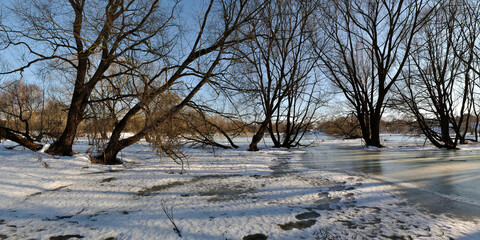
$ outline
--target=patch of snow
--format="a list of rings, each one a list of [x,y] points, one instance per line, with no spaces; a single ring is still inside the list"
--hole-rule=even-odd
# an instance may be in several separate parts
[[[106,166],[91,164],[88,155],[82,154],[71,157],[57,157],[20,148],[11,151],[0,146],[0,235],[13,239],[47,239],[57,236],[80,236],[86,239],[180,239],[166,213],[171,215],[181,234],[183,239],[241,239],[245,236],[260,233],[271,239],[314,239],[337,235],[343,239],[405,237],[432,239],[445,239],[452,238],[475,239],[478,235],[479,223],[426,214],[405,203],[395,188],[380,181],[341,173],[308,169],[302,163],[303,150],[265,149],[258,152],[247,152],[248,142],[245,137],[240,149],[186,149],[185,171],[170,159],[158,157],[144,141],[125,149],[120,155],[124,165]],[[88,149],[87,141],[80,139],[75,147],[75,151]]]
[[[44,145],[43,145],[42,149],[39,150],[40,153],[45,153],[45,152],[50,146],[50,144],[46,144]]]

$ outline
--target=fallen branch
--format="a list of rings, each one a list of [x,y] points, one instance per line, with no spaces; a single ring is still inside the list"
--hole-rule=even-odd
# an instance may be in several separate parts
[[[178,234],[178,235],[181,239],[182,237],[181,233],[174,220],[173,214],[173,210],[174,206],[172,203],[171,207],[168,207],[165,199],[162,199],[161,204],[162,209],[165,214],[171,223],[172,223],[173,227],[173,231]]]
[[[37,151],[41,149],[43,145],[35,143],[34,141],[26,138],[14,132],[14,130],[4,127],[0,127],[0,137],[10,140],[23,146],[33,151]]]

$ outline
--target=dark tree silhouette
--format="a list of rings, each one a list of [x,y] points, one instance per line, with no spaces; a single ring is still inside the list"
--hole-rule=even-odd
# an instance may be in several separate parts
[[[255,37],[239,45],[236,50],[237,66],[239,71],[235,77],[238,81],[230,81],[227,85],[234,89],[247,95],[247,104],[258,106],[259,111],[258,118],[258,127],[249,146],[249,151],[259,151],[258,144],[263,138],[266,132],[270,133],[275,147],[290,147],[297,146],[305,131],[309,127],[321,98],[319,91],[319,82],[315,75],[315,69],[318,59],[311,50],[315,39],[313,34],[317,18],[316,11],[319,5],[314,1],[293,1],[275,0],[270,2],[261,13],[257,21],[252,21],[249,26],[255,33]]]
[[[1,30],[5,40],[4,49],[20,49],[27,54],[22,57],[23,65],[3,72],[4,75],[23,71],[36,63],[48,61],[52,66],[71,76],[72,89],[66,125],[62,134],[48,149],[48,153],[59,155],[73,155],[72,147],[79,125],[83,120],[90,96],[97,83],[107,78],[107,70],[116,65],[120,65],[125,72],[116,72],[118,76],[139,66],[128,66],[126,60],[130,56],[140,55],[152,62],[162,58],[169,42],[168,38],[160,38],[172,27],[171,23],[176,7],[162,6],[159,0],[134,0],[130,1],[116,0],[103,1],[75,0],[64,1],[26,0],[12,4],[10,20],[2,22]]]
[[[470,120],[470,115],[473,108],[473,94],[474,90],[472,65],[474,58],[474,50],[470,43],[478,38],[476,34],[462,34],[462,28],[460,23],[471,22],[470,27],[477,25],[468,13],[468,2],[460,2],[456,4],[444,3],[436,7],[434,16],[426,25],[417,37],[413,46],[414,50],[409,58],[407,66],[404,71],[403,80],[396,84],[398,100],[397,108],[403,107],[413,115],[425,136],[438,148],[456,149],[458,144],[465,144],[465,138]],[[457,55],[456,50],[461,53]]]
[[[384,112],[389,93],[393,85],[399,78],[409,55],[414,37],[431,15],[429,1],[399,0],[389,0],[385,1],[375,0],[345,0],[335,1],[326,1],[321,14],[326,18],[322,27],[322,33],[325,37],[325,43],[318,51],[319,57],[322,61],[322,66],[327,76],[341,91],[346,98],[359,122],[362,132],[362,136],[367,146],[374,146],[381,147],[380,136],[380,121]]]
[[[176,64],[172,64],[164,61],[165,65],[152,75],[148,75],[146,71],[135,71],[139,78],[143,79],[145,91],[140,95],[136,104],[119,120],[114,129],[104,151],[91,159],[94,162],[105,164],[114,164],[118,163],[117,154],[123,149],[135,143],[147,135],[151,131],[166,121],[173,118],[177,114],[188,104],[204,85],[208,83],[215,77],[217,69],[226,56],[226,50],[236,44],[251,37],[249,32],[240,31],[245,24],[255,18],[264,4],[256,1],[240,0],[242,1],[226,0],[217,1],[211,0],[202,18],[202,22],[199,28],[196,38],[188,54]],[[185,97],[163,114],[150,122],[132,136],[122,139],[122,134],[129,122],[156,98],[169,90],[186,76],[199,80],[188,90]],[[207,26],[212,26],[214,20],[217,28],[211,35],[207,35]],[[196,68],[202,60],[206,67]],[[212,9],[221,9],[213,13]]]

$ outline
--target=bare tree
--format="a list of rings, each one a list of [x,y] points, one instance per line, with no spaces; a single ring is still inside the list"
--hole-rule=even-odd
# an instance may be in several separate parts
[[[185,124],[185,129],[182,133],[182,138],[190,141],[194,145],[204,147],[208,146],[217,147],[225,149],[234,148],[240,148],[233,142],[233,137],[237,136],[242,133],[245,128],[245,124],[236,120],[238,116],[218,111],[208,106],[192,102],[191,101],[188,105],[187,111],[180,113],[179,120]],[[228,141],[228,145],[220,143],[216,140],[216,136],[221,136]]]
[[[402,0],[398,1],[394,0],[344,0],[336,1],[326,1],[321,14],[326,18],[322,27],[322,33],[325,37],[325,45],[321,45],[318,51],[319,57],[322,61],[322,66],[328,78],[339,88],[354,111],[359,122],[366,145],[381,147],[380,136],[380,121],[385,109],[385,104],[388,100],[388,94],[394,84],[399,78],[409,55],[414,37],[431,15],[430,7],[427,1]]]
[[[34,118],[40,118],[41,109],[44,96],[43,97],[43,92],[40,87],[34,84],[27,84],[20,80],[15,82],[6,83],[6,86],[0,94],[0,111],[6,120],[11,123],[11,128],[16,130],[17,132],[22,131],[22,135],[33,142],[32,130],[32,126]],[[38,131],[36,134],[40,136],[41,135]],[[11,118],[11,122],[7,120]]]
[[[204,85],[208,84],[215,76],[221,62],[225,60],[225,50],[241,41],[250,37],[249,32],[242,32],[242,26],[253,19],[264,4],[256,1],[240,0],[242,1],[224,0],[217,1],[211,0],[202,18],[196,38],[187,54],[175,64],[170,61],[164,61],[157,71],[150,75],[143,71],[135,71],[137,77],[143,80],[145,90],[139,97],[136,104],[119,120],[114,129],[105,150],[97,156],[92,158],[93,163],[112,164],[118,163],[116,156],[120,151],[143,138],[151,131],[176,115],[188,104]],[[191,88],[187,89],[186,93],[181,102],[171,108],[164,114],[147,124],[132,136],[122,139],[122,134],[128,123],[156,98],[172,89],[176,85],[183,80],[187,76],[198,81],[191,83]],[[207,26],[212,27],[214,23],[218,27],[207,35]]]
[[[40,87],[34,84],[26,84],[21,80],[17,80],[19,81],[7,82],[5,87],[0,90],[0,116],[2,116],[3,123],[0,130],[0,136],[18,143],[32,150],[39,150],[42,146],[34,142],[34,140],[40,140],[43,134],[41,127],[32,129],[32,125],[34,125],[36,121],[41,121],[42,115],[42,105],[44,98],[43,92]]]
[[[62,134],[47,151],[56,155],[72,155],[72,145],[79,126],[83,119],[91,94],[97,83],[107,78],[107,70],[114,65],[120,65],[125,72],[116,72],[115,75],[124,74],[137,66],[127,66],[129,57],[142,57],[145,62],[152,62],[162,58],[170,50],[168,46],[173,37],[165,34],[173,27],[171,23],[174,15],[176,2],[172,2],[173,7],[161,5],[159,0],[116,0],[102,1],[76,0],[62,1],[29,0],[13,2],[8,21],[4,21],[1,30],[6,40],[5,49],[12,49],[24,51],[26,56],[21,56],[22,66],[13,66],[11,70],[2,72],[6,74],[21,72],[39,62],[49,61],[52,67],[70,74],[72,85],[71,99],[65,128]]]
[[[297,145],[306,129],[313,118],[319,99],[318,90],[319,84],[313,73],[318,59],[311,50],[314,39],[313,30],[317,20],[315,15],[318,3],[310,1],[294,1],[274,0],[269,3],[261,14],[257,21],[252,21],[248,28],[255,32],[255,37],[239,45],[236,50],[237,62],[236,81],[227,83],[231,89],[244,93],[246,97],[246,103],[250,106],[258,106],[258,127],[249,146],[249,151],[258,151],[258,144],[268,130],[276,147],[291,147]]]
[[[476,40],[477,34],[470,33],[462,34],[461,25],[471,20],[468,14],[467,2],[458,1],[452,2],[448,1],[436,7],[434,16],[419,34],[414,44],[414,48],[404,73],[404,81],[398,83],[398,96],[402,96],[400,102],[412,113],[425,136],[436,146],[440,148],[455,149],[459,143],[465,143],[465,136],[468,130],[471,112],[473,108],[473,97],[474,87],[472,65],[474,57],[474,51],[469,42]],[[451,132],[455,133],[452,138]]]
[[[327,98],[325,93],[321,91],[321,79],[315,74],[313,74],[313,68],[312,69],[308,69],[306,75],[299,77],[293,82],[289,83],[287,86],[287,93],[283,102],[279,107],[274,117],[267,127],[275,147],[283,147],[288,148],[300,146],[300,142],[304,135],[312,126],[312,125],[316,120],[316,111],[325,103]],[[309,66],[314,67],[315,61],[311,61]],[[302,61],[299,61],[298,65],[302,65]]]
[[[100,82],[97,85],[94,89],[90,97],[89,104],[86,110],[85,117],[85,123],[82,125],[84,129],[79,132],[87,135],[89,139],[89,143],[97,148],[97,150],[103,149],[104,145],[118,120],[118,116],[126,113],[137,95],[138,91],[135,87],[135,80],[127,74],[123,75],[116,75],[117,69],[114,67],[107,71],[111,76]]]
[[[450,4],[460,9],[459,11],[460,15],[454,18],[455,22],[454,25],[456,33],[462,42],[459,46],[453,45],[455,54],[463,63],[467,65],[467,70],[472,75],[469,75],[470,83],[470,91],[469,100],[471,104],[471,110],[469,109],[475,116],[474,123],[470,126],[475,134],[475,141],[478,141],[478,135],[480,120],[480,113],[478,108],[479,104],[478,97],[479,99],[480,73],[479,68],[480,60],[480,39],[478,36],[480,32],[480,12],[478,11],[480,4],[478,1],[463,0],[461,1],[451,1]],[[470,113],[468,115],[465,128],[466,131],[468,129]]]

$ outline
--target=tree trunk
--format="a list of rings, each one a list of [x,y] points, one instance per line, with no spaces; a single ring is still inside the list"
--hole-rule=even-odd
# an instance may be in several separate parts
[[[357,111],[357,116],[356,114],[357,119],[358,119],[362,134],[362,137],[365,142],[366,146],[373,146],[373,144],[371,136],[371,127],[369,121],[368,123],[368,119],[365,119],[364,114],[358,110]]]
[[[120,164],[121,162],[117,157],[118,153],[125,148],[137,142],[141,139],[146,136],[149,131],[151,131],[163,123],[168,119],[179,112],[187,103],[184,101],[170,110],[169,112],[149,125],[144,127],[143,129],[136,134],[128,138],[120,140],[121,134],[125,127],[127,123],[129,118],[123,118],[116,126],[104,151],[99,155],[91,158],[91,163],[97,163],[101,164],[108,165]],[[131,117],[135,115],[134,113],[130,115],[128,114]]]
[[[141,139],[146,136],[149,131],[151,131],[181,111],[196,94],[200,90],[202,86],[208,82],[214,69],[219,62],[222,51],[220,51],[215,60],[210,67],[207,73],[203,77],[202,79],[179,104],[170,109],[170,111],[146,126],[135,135],[125,139],[119,140],[123,131],[128,123],[146,104],[152,100],[155,95],[151,95],[143,100],[147,102],[140,102],[127,112],[123,118],[116,124],[106,148],[101,155],[91,158],[92,163],[96,163],[108,165],[117,164],[121,162],[117,158],[118,153],[125,148],[137,142]]]
[[[383,146],[380,141],[380,117],[375,117],[375,119],[372,119],[370,128],[371,130],[370,141],[370,145],[367,146],[370,146],[379,147],[379,148],[383,147]]]
[[[273,127],[271,120],[267,126],[267,129],[271,138],[275,148],[279,148],[281,147],[280,140],[280,134],[278,132],[278,120],[276,124],[277,130],[277,134],[276,136]],[[278,135],[278,139],[277,137]],[[258,151],[257,149],[256,151]],[[253,140],[252,141],[253,143]]]
[[[0,137],[2,137],[15,142],[33,151],[37,151],[41,149],[43,146],[34,142],[33,141],[26,138],[13,132],[10,128],[0,127]]]
[[[114,141],[110,140],[108,144],[106,149],[103,152],[103,153],[97,156],[93,157],[91,157],[91,162],[94,163],[106,165],[115,165],[123,163],[118,159],[117,160],[117,155],[124,147],[120,147],[120,141]]]
[[[248,151],[259,151],[258,144],[263,138],[264,136],[265,131],[267,130],[268,120],[266,120],[262,122],[262,123],[256,134],[252,137],[252,142],[250,143]]]
[[[82,107],[82,99],[80,94],[74,95],[72,98],[72,102],[69,109],[68,114],[66,126],[62,134],[59,139],[58,139],[52,144],[46,152],[53,155],[66,156],[70,156],[74,155],[72,148],[73,143],[77,132],[78,126],[82,120],[83,115],[84,107]]]
[[[476,116],[476,121],[474,130],[475,134],[475,141],[479,142],[478,141],[478,132],[479,122],[480,118],[479,120],[479,115]]]
[[[455,149],[456,147],[456,143],[453,141],[452,140],[450,136],[450,131],[449,122],[447,118],[445,116],[444,119],[440,119],[441,136],[442,140],[444,143],[444,147],[448,149]]]
[[[136,134],[128,139],[120,140],[121,134],[127,125],[130,119],[134,117],[136,113],[140,111],[144,105],[142,102],[139,102],[131,109],[129,111],[115,126],[108,143],[105,149],[102,154],[91,158],[91,162],[101,164],[107,165],[111,165],[120,164],[121,162],[117,159],[117,155],[122,149],[127,146],[122,146],[121,142],[124,142],[129,139],[136,137],[139,133]],[[137,137],[138,141],[142,137]]]

